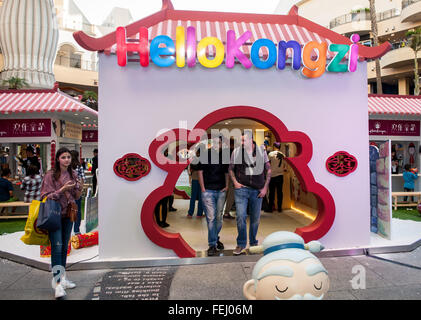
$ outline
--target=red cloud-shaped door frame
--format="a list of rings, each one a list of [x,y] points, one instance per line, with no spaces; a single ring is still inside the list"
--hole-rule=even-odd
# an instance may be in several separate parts
[[[245,118],[257,121],[265,125],[273,131],[277,141],[295,143],[297,147],[297,155],[292,158],[286,158],[287,163],[292,167],[300,182],[304,192],[310,192],[314,194],[318,202],[318,214],[313,224],[295,230],[306,242],[319,239],[327,233],[333,224],[335,216],[335,206],[334,199],[326,188],[316,182],[308,164],[312,157],[313,149],[311,141],[307,135],[301,132],[289,131],[282,121],[272,114],[262,109],[248,106],[235,106],[219,109],[209,114],[197,123],[193,131],[206,130],[215,124],[226,119]],[[156,205],[163,197],[171,195],[179,177],[188,164],[184,163],[160,163],[157,155],[162,154],[158,149],[176,140],[187,141],[189,145],[200,142],[200,135],[193,141],[188,140],[190,131],[185,129],[174,129],[172,139],[165,133],[156,139],[149,145],[149,156],[154,164],[168,173],[163,185],[151,192],[145,200],[141,210],[141,224],[145,233],[152,242],[163,248],[171,249],[181,258],[195,257],[196,253],[186,242],[179,233],[169,233],[158,226],[154,219],[154,209]]]

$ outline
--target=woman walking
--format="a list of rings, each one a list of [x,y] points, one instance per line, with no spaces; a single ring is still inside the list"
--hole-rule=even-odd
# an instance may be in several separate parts
[[[86,179],[84,172],[84,170],[80,162],[79,157],[79,152],[75,150],[71,150],[72,159],[71,166],[73,170],[75,170],[79,180],[82,186],[83,186],[84,182]],[[75,201],[78,207],[77,220],[75,221],[73,230],[75,234],[75,235],[80,234],[81,214],[81,209],[82,197],[81,197]]]
[[[72,157],[70,151],[66,148],[60,148],[57,152],[55,158],[55,167],[47,173],[44,178],[41,189],[41,199],[47,198],[59,202],[62,210],[62,214],[61,227],[57,230],[53,232],[49,232],[49,237],[51,244],[51,262],[54,280],[53,283],[55,286],[55,297],[60,298],[66,295],[65,289],[73,289],[76,285],[67,279],[65,273],[65,269],[67,257],[67,251],[73,223],[68,216],[68,207],[78,199],[81,195],[82,185],[78,179],[76,172],[72,170],[71,163]]]

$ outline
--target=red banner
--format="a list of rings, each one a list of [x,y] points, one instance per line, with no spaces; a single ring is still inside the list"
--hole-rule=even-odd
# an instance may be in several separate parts
[[[406,120],[369,120],[369,135],[390,136],[420,136],[420,121],[412,120],[414,121]]]
[[[98,142],[98,130],[84,130],[82,133],[82,142]]]
[[[9,137],[51,137],[51,119],[9,119],[7,120],[0,120],[0,138]]]

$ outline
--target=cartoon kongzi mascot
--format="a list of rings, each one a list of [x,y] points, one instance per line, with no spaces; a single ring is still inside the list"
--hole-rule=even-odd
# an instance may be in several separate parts
[[[252,273],[252,279],[246,282],[243,287],[243,294],[249,300],[322,300],[329,288],[329,282],[328,273],[321,263],[318,258],[310,252],[320,252],[323,248],[319,241],[312,241],[306,244],[300,236],[294,233],[281,231],[273,233],[266,237],[262,245],[257,247],[251,247],[250,251],[256,253],[263,251],[264,255],[256,264]]]

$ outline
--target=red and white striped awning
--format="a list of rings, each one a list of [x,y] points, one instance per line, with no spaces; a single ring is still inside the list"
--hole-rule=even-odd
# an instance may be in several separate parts
[[[90,108],[79,101],[64,93],[57,90],[36,90],[26,91],[22,90],[17,92],[7,91],[0,92],[0,113],[6,114],[28,112],[80,112],[84,111],[98,116],[98,112]]]
[[[408,96],[388,95],[380,95],[370,94],[368,98],[368,107],[370,115],[378,114],[413,115],[421,115],[421,97]]]
[[[226,35],[228,30],[234,30],[238,39],[244,32],[249,31],[252,33],[252,37],[246,44],[242,46],[242,50],[245,55],[250,55],[251,46],[257,39],[265,38],[273,41],[276,45],[281,41],[287,41],[294,40],[303,45],[311,41],[326,42],[330,45],[332,41],[299,25],[260,23],[238,22],[216,21],[164,20],[148,28],[149,38],[150,40],[159,35],[167,35],[172,39],[176,39],[176,30],[177,26],[183,26],[185,29],[190,26],[196,27],[196,42],[206,37],[216,37],[226,44]],[[116,53],[116,44],[114,44],[110,50],[106,50],[106,53]],[[260,53],[263,56],[267,55],[267,49],[263,47]],[[212,56],[214,48],[210,45],[208,54]],[[331,58],[329,52],[327,57]]]

